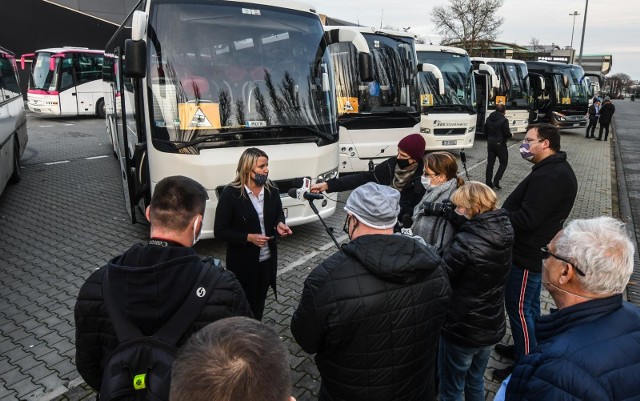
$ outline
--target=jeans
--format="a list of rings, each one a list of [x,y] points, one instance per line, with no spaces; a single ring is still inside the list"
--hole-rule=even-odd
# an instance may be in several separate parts
[[[438,369],[440,381],[440,401],[462,401],[462,396],[463,390],[466,401],[485,401],[484,388],[484,375],[493,346],[469,347],[454,344],[441,337],[439,345],[438,364]]]
[[[535,336],[534,326],[536,317],[540,315],[541,273],[538,273],[512,265],[505,287],[505,306],[510,322],[516,360],[534,350],[537,344]]]

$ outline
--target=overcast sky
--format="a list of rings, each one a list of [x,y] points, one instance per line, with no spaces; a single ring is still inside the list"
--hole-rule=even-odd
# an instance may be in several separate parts
[[[589,4],[584,42],[583,54],[613,54],[612,70],[609,75],[617,73],[625,73],[640,81],[640,0],[591,0]],[[575,18],[574,50],[579,53],[585,6],[585,0],[505,0],[498,14],[506,19],[496,40],[525,45],[529,45],[532,37],[539,39],[540,44],[555,44],[562,47],[570,45],[573,20],[574,16],[568,15],[576,11],[581,14]],[[380,27],[381,17],[383,26],[411,27],[410,32],[429,37],[435,45],[441,40],[430,17],[433,6],[449,4],[447,0],[414,0],[398,1],[380,0],[356,1],[334,0],[315,0],[315,5],[319,13],[369,26]]]

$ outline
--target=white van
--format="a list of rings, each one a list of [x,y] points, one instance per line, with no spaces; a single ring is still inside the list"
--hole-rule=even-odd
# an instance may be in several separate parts
[[[20,179],[20,172],[19,161],[26,147],[28,139],[27,133],[26,114],[18,80],[16,61],[14,54],[0,46],[0,195],[8,182],[17,183]]]

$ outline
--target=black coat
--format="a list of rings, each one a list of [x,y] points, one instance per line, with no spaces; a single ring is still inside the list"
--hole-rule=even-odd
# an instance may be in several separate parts
[[[369,401],[434,400],[435,360],[439,336],[451,290],[436,250],[410,237],[399,235],[363,235],[342,247],[343,252],[337,252],[313,270],[306,279],[300,303],[292,318],[291,329],[293,336],[302,349],[311,354],[316,354],[315,359],[322,381],[319,400],[365,400]]]
[[[104,272],[108,267],[110,285],[113,291],[119,295],[115,300],[119,308],[124,311],[127,318],[131,321],[146,335],[152,335],[169,320],[184,300],[197,279],[203,262],[193,249],[176,245],[167,247],[136,244],[122,255],[113,259],[106,265],[91,274],[80,290],[74,310],[76,330],[76,367],[83,379],[95,390],[100,390],[104,365],[108,356],[118,346],[118,340],[110,320],[103,300],[102,283]],[[182,345],[193,333],[210,323],[226,317],[237,316],[253,316],[250,309],[241,286],[232,273],[225,271],[211,293],[205,307],[177,344]]]
[[[486,135],[488,144],[504,145],[506,148],[507,139],[512,136],[509,126],[509,123],[504,114],[494,110],[488,117],[484,125],[484,132]]]
[[[612,118],[615,112],[615,106],[610,102],[606,102],[601,106],[600,111],[600,116],[599,120],[601,124],[610,124],[612,120]]]
[[[448,341],[461,346],[478,347],[496,344],[502,339],[506,330],[504,303],[504,287],[512,261],[512,248],[514,240],[514,233],[506,211],[499,209],[478,215],[461,225],[448,250],[443,256],[443,262],[448,272],[453,293],[442,334]]]
[[[259,262],[260,248],[247,240],[248,233],[262,233],[258,215],[249,197],[240,195],[246,188],[238,188],[227,185],[222,192],[217,206],[214,227],[214,234],[216,238],[227,242],[226,265],[228,269],[240,276],[250,274],[256,270]],[[265,235],[274,237],[274,240],[267,241],[273,262],[271,287],[276,291],[277,256],[276,238],[277,234],[276,226],[281,222],[285,223],[285,218],[278,189],[274,187],[269,192],[265,187],[264,194],[264,215]]]
[[[391,186],[395,173],[395,167],[397,163],[397,157],[394,156],[386,160],[375,167],[374,171],[363,172],[355,174],[351,174],[327,181],[329,193],[336,192],[340,192],[348,190],[352,190],[368,182],[374,182],[381,185]],[[421,177],[424,172],[423,160],[419,160],[418,165],[410,181],[401,191],[400,206],[401,210],[399,216],[400,220],[406,214],[412,217],[414,208],[421,200],[425,193],[425,189],[421,182]]]
[[[513,249],[513,263],[523,269],[527,269],[537,273],[541,272],[542,262],[540,255],[540,248],[546,246],[562,227],[572,209],[577,193],[578,185],[576,177],[569,163],[565,152],[561,151],[544,159],[533,166],[531,172],[504,201],[503,208],[507,211],[515,233],[515,241]]]

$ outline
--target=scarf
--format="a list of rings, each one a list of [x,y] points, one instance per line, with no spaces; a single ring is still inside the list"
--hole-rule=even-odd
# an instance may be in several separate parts
[[[394,172],[394,176],[392,180],[392,187],[396,189],[401,192],[404,188],[411,180],[417,168],[419,163],[414,163],[410,165],[405,169],[400,168],[398,164],[396,163]]]
[[[457,178],[453,178],[440,185],[428,188],[422,200],[414,209],[412,230],[414,235],[422,237],[428,244],[432,244],[441,251],[448,244],[455,233],[453,226],[447,220],[440,216],[426,216],[423,214],[425,202],[441,202],[450,198],[450,197],[457,188]]]

